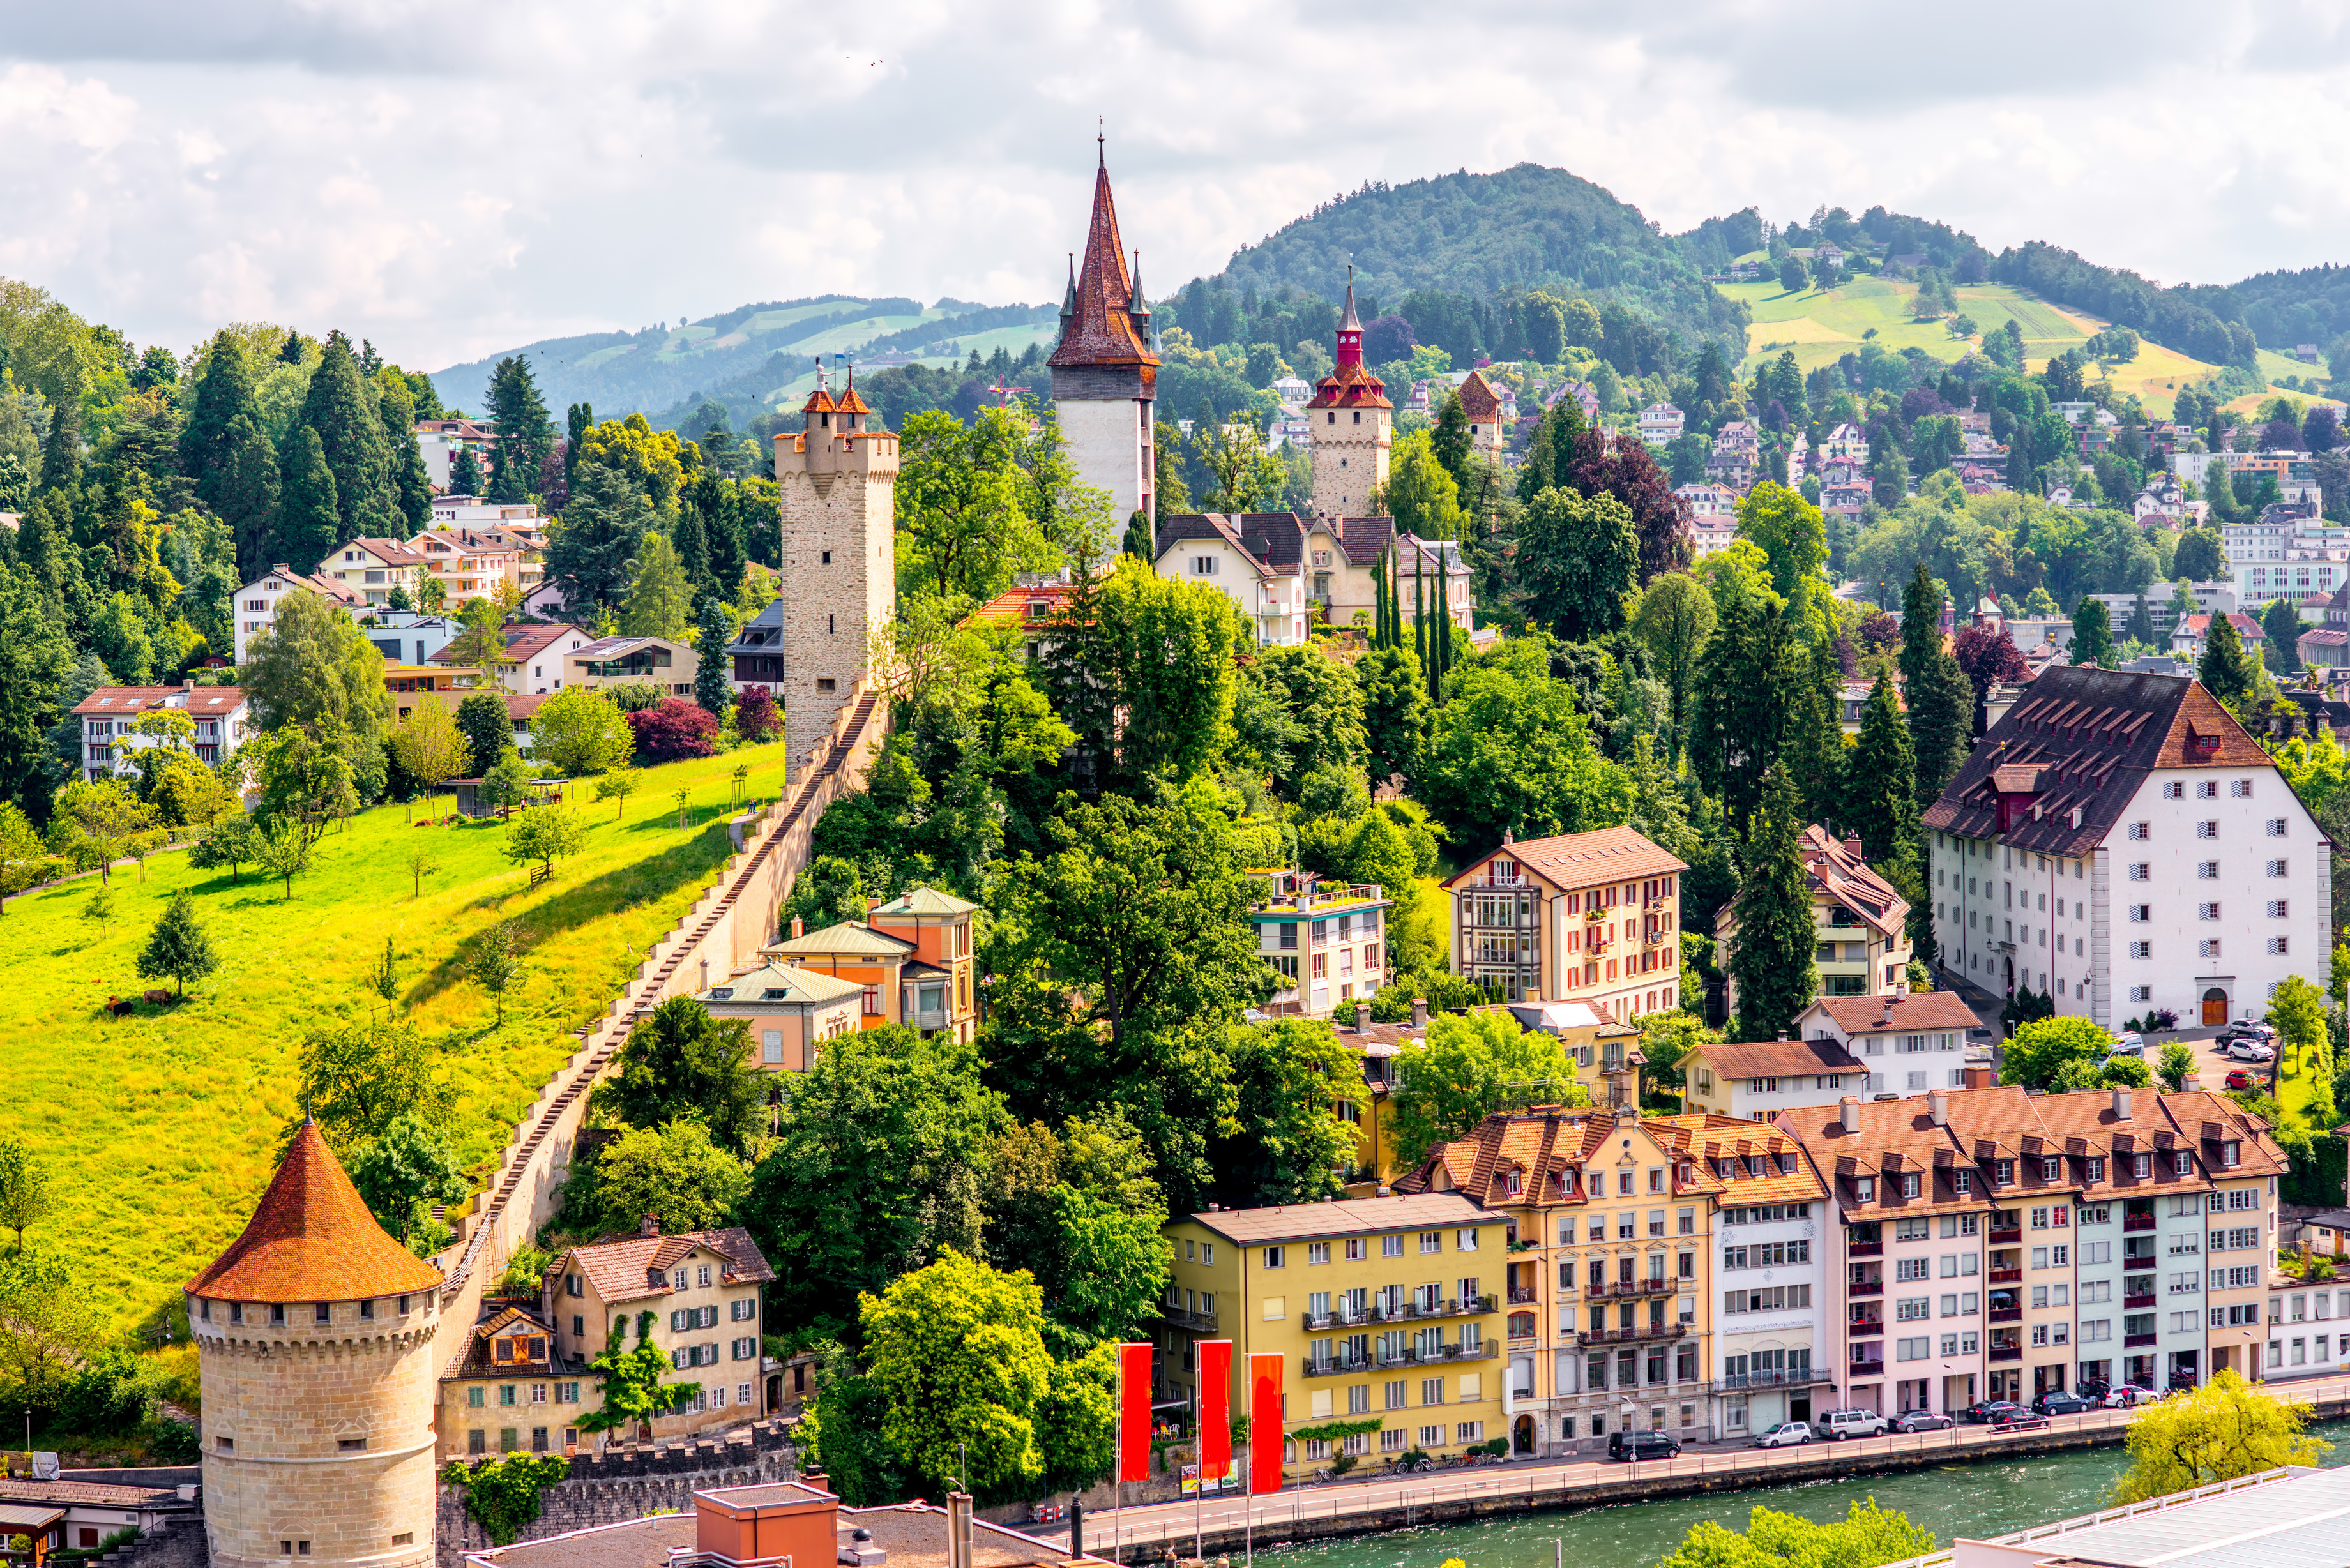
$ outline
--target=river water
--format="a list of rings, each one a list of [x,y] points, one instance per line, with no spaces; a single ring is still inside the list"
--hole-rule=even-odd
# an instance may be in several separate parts
[[[1513,1515],[1490,1521],[1401,1531],[1261,1552],[1282,1559],[1280,1568],[1436,1568],[1448,1558],[1459,1558],[1470,1568],[1552,1568],[1556,1542],[1569,1568],[1648,1568],[1678,1546],[1691,1525],[1705,1520],[1743,1529],[1750,1510],[1758,1504],[1822,1521],[1842,1517],[1852,1503],[1874,1497],[1881,1506],[1900,1511],[1946,1545],[1957,1533],[1981,1539],[2095,1511],[2126,1463],[2126,1449],[2116,1445],[2018,1461],[1978,1461],[1872,1476],[1575,1511]],[[2314,1423],[2308,1431],[2336,1445],[2325,1465],[2350,1463],[2350,1422]]]

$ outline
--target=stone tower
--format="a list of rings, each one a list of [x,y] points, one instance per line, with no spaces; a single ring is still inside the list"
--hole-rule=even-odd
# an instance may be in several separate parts
[[[432,1353],[441,1274],[380,1228],[313,1123],[306,1122],[242,1235],[217,1261],[183,1288],[199,1356],[203,1404],[204,1510],[213,1568],[286,1568],[287,1563],[426,1568],[434,1562],[435,1475],[433,1414],[438,1369]]]
[[[1347,286],[1342,320],[1336,333],[1336,367],[1319,384],[1307,408],[1312,469],[1313,507],[1317,514],[1332,517],[1371,514],[1375,496],[1388,476],[1394,411],[1381,380],[1363,364],[1362,335],[1350,278]]]
[[[1149,348],[1149,308],[1139,287],[1138,257],[1134,273],[1128,274],[1104,158],[1099,163],[1089,233],[1081,267],[1074,262],[1061,317],[1061,338],[1048,361],[1058,421],[1073,464],[1082,481],[1107,491],[1119,526],[1138,510],[1155,520],[1154,409],[1159,359]]]
[[[791,781],[796,784],[813,753],[825,743],[836,717],[868,673],[872,637],[894,618],[894,490],[899,462],[899,437],[873,425],[869,410],[854,390],[853,371],[837,401],[822,380],[805,406],[805,431],[775,437],[775,467],[778,483],[781,532],[785,727]]]

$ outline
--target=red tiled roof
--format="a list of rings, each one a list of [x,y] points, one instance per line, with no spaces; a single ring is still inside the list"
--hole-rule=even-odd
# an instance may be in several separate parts
[[[236,687],[189,688],[177,686],[115,687],[99,687],[71,711],[75,716],[123,716],[160,711],[183,711],[195,718],[229,714],[245,703],[245,694]],[[188,701],[183,708],[166,700],[185,691]]]
[[[1509,856],[1544,881],[1563,888],[1672,874],[1688,869],[1686,864],[1631,827],[1617,827],[1524,841],[1495,848],[1478,857],[1443,885],[1448,888],[1457,885],[1495,856]]]
[[[1798,1018],[1808,1017],[1814,1010],[1824,1012],[1848,1034],[1911,1027],[1919,1031],[1970,1030],[1981,1026],[1981,1021],[1954,991],[1913,992],[1900,999],[1879,996],[1819,996]]]
[[[1499,419],[1502,405],[1499,398],[1479,370],[1471,370],[1458,389],[1465,414],[1473,421],[1491,421]]]
[[[1091,220],[1083,262],[1074,283],[1073,309],[1065,316],[1061,338],[1047,364],[1054,369],[1096,366],[1158,367],[1159,360],[1141,338],[1133,321],[1134,290],[1120,237],[1105,161],[1098,169]]]
[[[408,1251],[379,1225],[313,1122],[305,1121],[243,1233],[218,1260],[183,1287],[191,1295],[238,1302],[267,1303],[348,1301],[434,1290],[442,1281],[438,1268]]]
[[[698,1250],[705,1250],[726,1261],[725,1276],[729,1282],[768,1282],[775,1277],[748,1231],[732,1228],[663,1235],[615,1237],[572,1249],[567,1256],[593,1284],[599,1299],[608,1304],[653,1298],[669,1293],[669,1283],[653,1284],[650,1271],[669,1268]]]

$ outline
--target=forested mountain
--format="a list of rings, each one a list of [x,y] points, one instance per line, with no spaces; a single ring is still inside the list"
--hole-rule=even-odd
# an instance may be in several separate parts
[[[1526,163],[1492,174],[1458,173],[1394,185],[1375,183],[1332,202],[1234,254],[1222,272],[1204,281],[1208,291],[1263,297],[1287,290],[1335,300],[1343,287],[1351,258],[1358,295],[1391,304],[1411,290],[1442,290],[1487,300],[1542,289],[1618,296],[1686,342],[1704,336],[1742,343],[1745,311],[1710,287],[1690,252],[1605,189],[1564,171]]]

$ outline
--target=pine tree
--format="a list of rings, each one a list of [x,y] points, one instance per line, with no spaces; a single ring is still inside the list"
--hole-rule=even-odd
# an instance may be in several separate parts
[[[484,489],[481,467],[475,452],[469,447],[461,446],[452,461],[451,469],[450,493],[481,498]]]
[[[1783,758],[1790,774],[1797,781],[1805,817],[1833,834],[1840,832],[1846,820],[1846,798],[1850,750],[1841,725],[1840,670],[1831,648],[1816,644],[1800,670],[1803,678],[1790,694]]]
[[[2101,600],[2085,595],[2074,615],[2073,662],[2076,665],[2094,664],[2107,668],[2114,668],[2110,613]]]
[[[218,497],[223,472],[243,438],[235,421],[252,415],[255,377],[241,339],[224,328],[213,339],[203,379],[198,383],[194,402],[178,441],[182,471],[196,481],[199,497],[217,512],[223,511]]]
[[[196,916],[191,894],[183,888],[175,894],[151,930],[148,944],[136,962],[137,972],[144,979],[173,978],[177,982],[179,994],[184,996],[186,981],[202,979],[217,970],[219,960],[212,940]]]
[[[684,577],[697,598],[716,592],[717,580],[712,574],[706,532],[698,507],[689,505],[681,509],[679,519],[672,532],[672,543]]]
[[[1743,831],[1759,805],[1764,776],[1779,757],[1787,730],[1789,710],[1808,673],[1804,650],[1783,614],[1742,597],[1726,607],[1699,661],[1698,699],[1692,711],[1690,758],[1696,775],[1708,792],[1720,796],[1733,830]]]
[[[432,526],[432,490],[415,433],[417,419],[414,396],[405,378],[396,371],[384,371],[374,378],[379,391],[378,412],[390,455],[395,508],[399,519],[392,537],[406,540]]]
[[[712,581],[723,591],[732,593],[743,583],[745,562],[744,544],[739,514],[742,481],[721,481],[711,475],[704,492],[704,480],[698,477],[693,490],[699,497]]]
[[[1940,626],[1943,595],[1921,562],[1905,591],[1902,648],[1899,659],[1913,746],[1918,805],[1921,811],[1930,805],[1964,761],[1972,738],[1973,685],[1945,647]]]
[[[1749,829],[1741,888],[1736,900],[1734,943],[1728,971],[1737,994],[1734,1035],[1740,1041],[1767,1041],[1793,1032],[1797,1016],[1817,993],[1814,919],[1806,873],[1800,851],[1802,802],[1785,767],[1773,763],[1763,782],[1761,803]]]
[[[208,477],[213,488],[209,503],[230,528],[235,546],[241,581],[252,582],[276,563],[272,557],[280,526],[281,477],[276,452],[255,415],[246,411],[233,421],[225,435],[223,459]]]
[[[1472,477],[1469,467],[1472,450],[1468,419],[1457,387],[1446,396],[1431,434],[1431,448],[1438,461],[1451,476],[1464,497],[1471,493]]]
[[[713,595],[702,598],[698,630],[699,662],[694,687],[695,701],[705,711],[723,722],[731,700],[728,659],[725,650],[731,639],[731,624],[723,600]]]
[[[58,384],[51,392],[51,422],[42,448],[40,474],[36,493],[72,488],[78,483],[82,460],[82,419],[80,378],[78,372],[69,369],[57,377]]]
[[[2203,686],[2232,711],[2237,711],[2256,691],[2260,681],[2260,669],[2245,648],[2231,620],[2224,614],[2212,614],[2206,646],[2198,667],[2198,678]]]
[[[626,600],[619,614],[619,630],[623,635],[660,637],[674,641],[683,640],[689,633],[691,596],[674,548],[667,535],[650,530],[643,537]]]
[[[338,525],[319,554],[287,562],[300,571],[313,570],[326,550],[352,536],[389,536],[397,530],[400,518],[386,441],[350,345],[338,330],[328,335],[319,364],[311,376],[299,422],[316,432],[327,468],[333,476]],[[292,465],[280,458],[290,497]]]
[[[525,502],[537,489],[542,464],[555,440],[552,424],[526,359],[511,355],[494,367],[487,396],[499,439],[494,452],[489,499],[504,504]]]
[[[308,424],[299,424],[291,432],[279,463],[282,484],[277,527],[259,571],[282,562],[297,573],[313,573],[342,540],[338,484],[318,432]]]
[[[1880,673],[1864,711],[1848,773],[1844,826],[1861,839],[1866,857],[1872,863],[1912,857],[1918,836],[1914,748],[1888,677]]]

